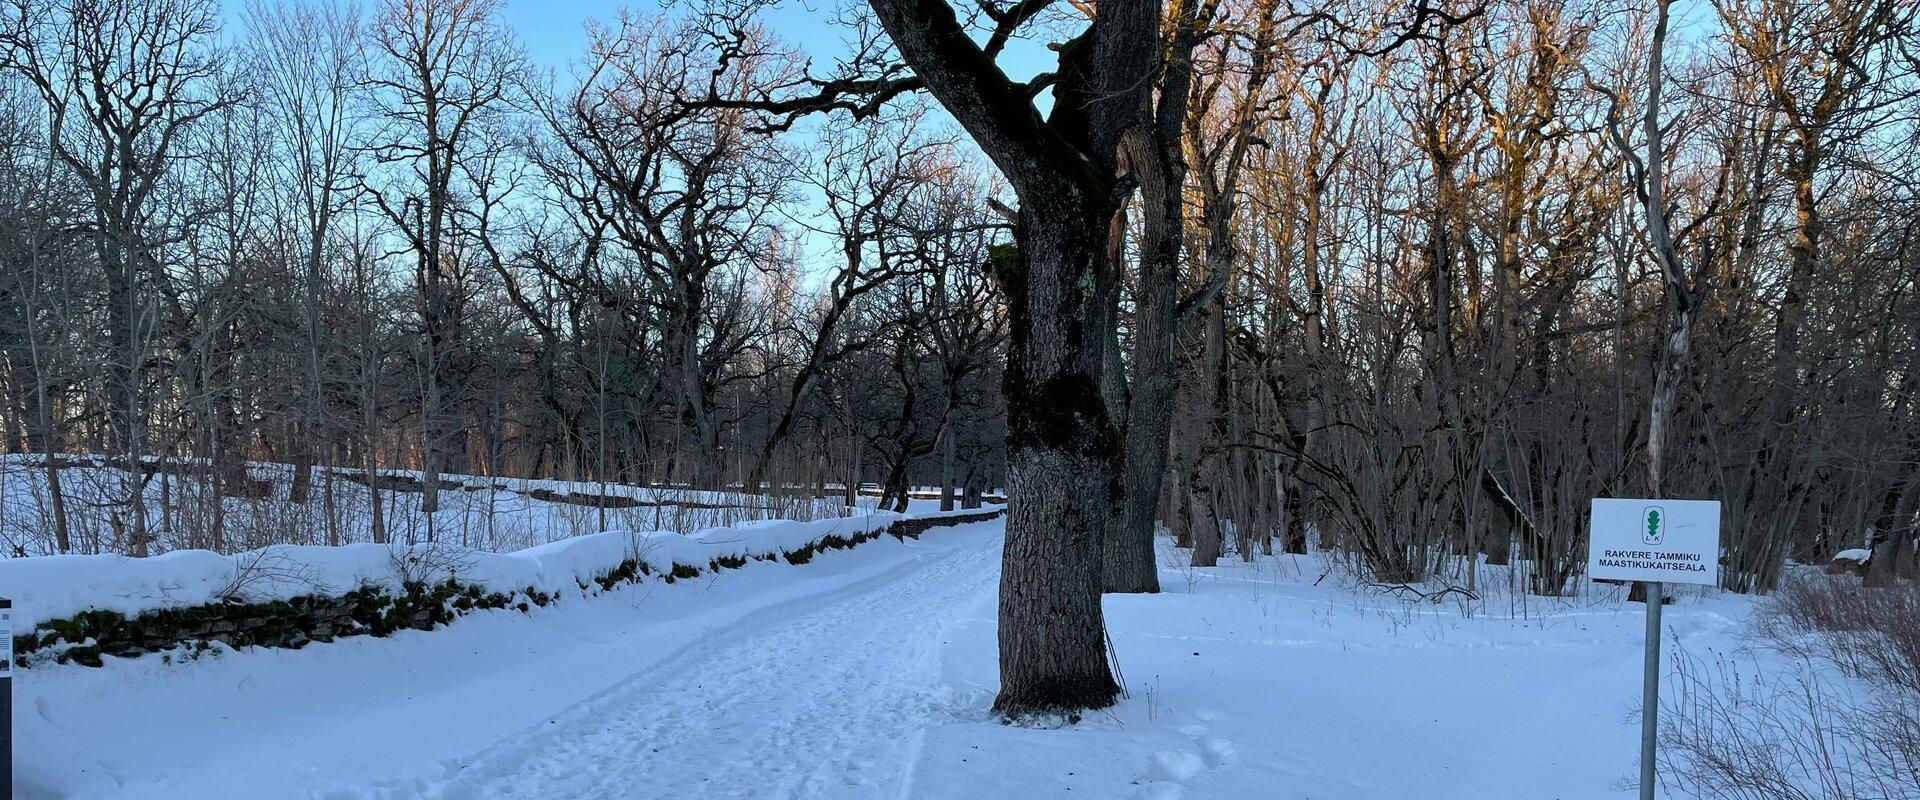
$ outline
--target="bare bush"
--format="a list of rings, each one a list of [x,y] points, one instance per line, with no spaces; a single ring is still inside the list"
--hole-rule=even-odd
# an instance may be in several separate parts
[[[1673,676],[1663,703],[1661,740],[1670,755],[1661,780],[1692,795],[1711,800],[1920,800],[1920,587],[1905,583],[1890,588],[1866,588],[1856,579],[1805,571],[1788,574],[1779,591],[1758,609],[1756,632],[1774,652],[1788,656],[1782,667],[1744,655],[1700,658],[1676,646]]]
[[[290,586],[298,587],[302,590],[294,593],[330,593],[333,588],[320,579],[312,565],[300,561],[286,552],[284,547],[274,546],[237,554],[234,558],[234,573],[228,584],[214,594],[222,600],[236,602],[256,602]]]
[[[1908,581],[1884,588],[1864,588],[1857,578],[1802,572],[1791,573],[1777,592],[1766,601],[1757,617],[1758,632],[1778,649],[1800,657],[1830,663],[1851,676],[1920,695],[1920,585]]]
[[[471,571],[476,563],[471,550],[442,542],[430,542],[406,547],[394,546],[390,548],[390,561],[394,573],[404,585],[427,585],[450,579],[457,579],[461,573]]]
[[[1920,797],[1920,696],[1901,689],[1862,687],[1822,671],[1817,662],[1794,658],[1786,670],[1770,670],[1750,658],[1696,656],[1676,646],[1673,672],[1662,705],[1661,744],[1667,757],[1660,775],[1663,786],[1703,800],[1912,800]]]

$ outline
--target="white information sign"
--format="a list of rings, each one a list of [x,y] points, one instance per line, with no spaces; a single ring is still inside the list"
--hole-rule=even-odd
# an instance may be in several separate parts
[[[12,625],[10,608],[0,608],[0,677],[10,677],[13,657]]]
[[[1714,501],[1596,498],[1592,502],[1588,572],[1590,578],[1709,585],[1717,584],[1720,552],[1720,502]]]

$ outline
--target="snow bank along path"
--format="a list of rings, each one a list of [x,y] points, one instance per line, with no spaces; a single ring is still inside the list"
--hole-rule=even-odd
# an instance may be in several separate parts
[[[509,553],[492,553],[440,544],[386,545],[361,543],[337,547],[281,545],[229,556],[205,550],[180,550],[146,558],[111,555],[61,555],[0,559],[0,589],[15,602],[15,630],[26,631],[43,621],[67,617],[93,608],[131,616],[156,609],[186,607],[232,599],[257,602],[315,594],[335,594],[364,585],[398,589],[403,577],[430,583],[452,578],[506,594],[530,589],[555,595],[575,590],[629,559],[643,560],[654,573],[670,572],[676,563],[703,569],[717,558],[763,558],[797,550],[830,536],[847,537],[886,530],[896,522],[981,513],[980,508],[905,514],[867,510],[855,516],[808,521],[771,520],[700,530],[685,535],[662,531],[614,531],[578,536]],[[402,576],[399,564],[412,564],[413,575]]]
[[[206,551],[182,551],[141,559],[112,556],[51,556],[0,560],[0,586],[17,605],[15,651],[23,665],[75,662],[100,667],[102,655],[128,656],[212,644],[293,647],[361,634],[385,635],[399,628],[429,629],[478,609],[512,607],[525,611],[569,596],[591,595],[653,575],[670,582],[763,559],[803,564],[820,551],[855,546],[889,533],[904,539],[927,529],[997,515],[997,508],[913,514],[878,512],[806,522],[766,521],[698,531],[690,535],[652,531],[610,531],[508,553],[490,553],[441,544],[407,546],[363,544],[340,547],[275,547],[229,556]]]

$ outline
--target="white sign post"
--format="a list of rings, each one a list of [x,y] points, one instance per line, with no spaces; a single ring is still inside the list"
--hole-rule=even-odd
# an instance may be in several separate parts
[[[1592,501],[1588,572],[1590,578],[1645,582],[1647,587],[1640,792],[1641,800],[1653,800],[1655,793],[1658,693],[1661,616],[1665,583],[1717,585],[1720,550],[1720,503],[1716,501],[1597,498]]]
[[[12,604],[8,598],[0,598],[0,800],[9,800],[13,797],[12,730],[12,685],[13,681]]]

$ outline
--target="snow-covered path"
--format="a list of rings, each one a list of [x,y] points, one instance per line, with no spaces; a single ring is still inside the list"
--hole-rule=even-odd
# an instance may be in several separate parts
[[[25,768],[23,800],[407,800],[653,800],[657,798],[965,800],[980,797],[1128,800],[1372,800],[1383,796],[1440,800],[1623,800],[1635,761],[1643,618],[1608,592],[1545,601],[1485,583],[1486,601],[1471,606],[1412,602],[1331,576],[1324,556],[1280,556],[1185,570],[1186,553],[1162,551],[1163,594],[1106,597],[1108,627],[1131,694],[1119,704],[1058,731],[1004,726],[987,713],[997,687],[995,596],[1002,525],[987,521],[821,554],[803,567],[765,562],[668,586],[655,580],[532,612],[481,612],[440,630],[348,639],[299,651],[250,649],[171,666],[152,658],[110,660],[104,669],[30,669],[17,679],[17,762]],[[1751,599],[1694,593],[1667,611],[1667,637],[1702,655],[1739,649]]]
[[[910,561],[878,577],[750,619],[709,637],[641,673],[448,769],[447,774],[377,787],[365,795],[396,798],[725,797],[832,798],[897,797],[912,770],[919,732],[931,724],[952,720],[967,701],[939,688],[943,635],[958,613],[991,596],[997,579],[999,536],[972,536],[960,546]]]

